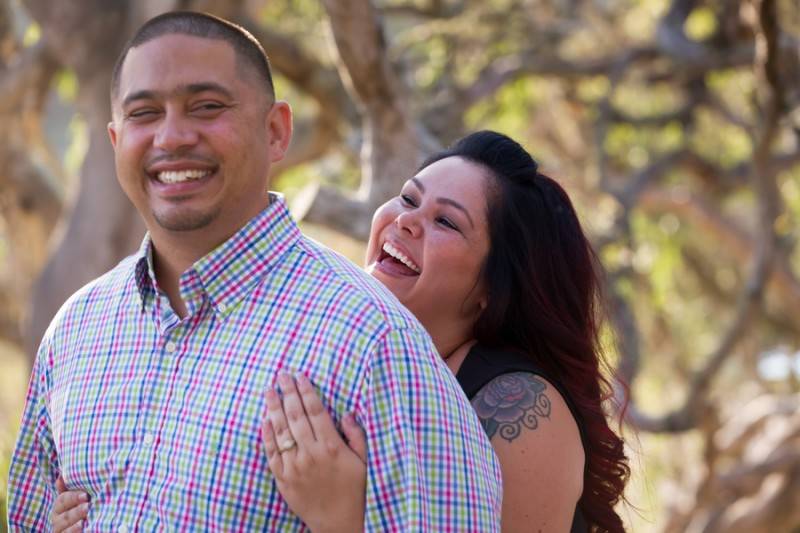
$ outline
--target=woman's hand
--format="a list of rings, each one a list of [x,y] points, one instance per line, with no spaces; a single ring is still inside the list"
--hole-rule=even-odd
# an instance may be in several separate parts
[[[51,522],[54,533],[74,533],[83,531],[83,520],[87,517],[89,506],[89,497],[87,493],[82,491],[69,491],[66,486],[63,478],[59,477],[56,482],[56,486],[58,494],[51,515]]]
[[[278,376],[278,383],[283,395],[283,401],[272,388],[266,392],[267,415],[263,423],[262,436],[270,467],[280,492],[292,510],[315,532],[350,532],[363,530],[366,486],[366,437],[351,414],[344,417],[342,427],[347,443],[343,440],[308,379],[304,376],[298,376],[296,381],[289,375],[284,373]]]

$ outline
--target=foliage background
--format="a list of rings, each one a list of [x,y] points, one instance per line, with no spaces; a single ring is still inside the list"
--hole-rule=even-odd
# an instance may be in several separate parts
[[[274,187],[285,193],[308,232],[359,262],[371,211],[397,190],[423,156],[474,129],[493,128],[519,139],[568,190],[603,262],[609,282],[609,349],[616,369],[631,383],[631,403],[625,425],[634,471],[624,512],[633,531],[799,531],[800,523],[800,280],[800,7],[796,0],[275,0],[201,1],[0,0],[0,400],[0,512],[4,503],[7,464],[21,410],[31,354],[47,323],[68,294],[133,251],[141,236],[142,226],[113,179],[113,161],[105,132],[109,70],[125,38],[148,17],[175,8],[206,10],[245,24],[264,45],[276,70],[278,95],[293,104],[297,135],[288,159],[273,175]]]

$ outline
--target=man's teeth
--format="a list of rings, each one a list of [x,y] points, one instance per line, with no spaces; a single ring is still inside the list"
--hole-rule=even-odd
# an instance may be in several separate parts
[[[403,254],[391,244],[387,242],[383,246],[383,250],[388,254],[394,258],[400,261],[411,269],[417,273],[421,272],[420,268],[412,261],[408,257]]]
[[[157,175],[158,180],[164,183],[168,183],[170,184],[199,179],[210,174],[211,170],[181,170],[179,171],[167,171],[159,172]]]

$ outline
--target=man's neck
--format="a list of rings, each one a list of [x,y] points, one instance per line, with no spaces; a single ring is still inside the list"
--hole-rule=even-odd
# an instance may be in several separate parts
[[[211,227],[191,232],[167,232],[160,229],[155,229],[151,231],[154,273],[159,287],[167,296],[174,311],[183,319],[187,314],[186,306],[180,295],[180,276],[196,262],[211,252],[230,238],[247,223],[246,222],[239,227],[231,229],[224,232],[214,231]]]
[[[159,288],[165,293],[168,298],[172,308],[182,320],[188,313],[185,303],[180,294],[180,277],[190,266],[204,255],[198,255],[199,252],[186,250],[182,247],[174,248],[168,243],[160,243],[153,239],[152,246],[154,271]]]
[[[151,227],[150,232],[153,249],[154,270],[159,287],[165,292],[174,311],[183,319],[188,313],[180,294],[180,276],[196,262],[232,237],[272,203],[272,196],[265,196],[263,205],[255,205],[247,212],[242,213],[243,217],[228,225],[219,220],[197,230],[180,232],[169,231],[161,227]]]

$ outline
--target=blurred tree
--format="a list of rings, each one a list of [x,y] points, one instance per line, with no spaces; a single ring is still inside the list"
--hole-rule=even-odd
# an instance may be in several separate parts
[[[273,181],[290,192],[295,215],[363,240],[374,209],[395,193],[425,155],[472,129],[491,127],[519,138],[570,191],[591,233],[607,272],[618,370],[631,385],[633,397],[626,419],[635,429],[671,437],[646,443],[666,455],[653,469],[674,470],[676,491],[665,491],[663,531],[787,531],[800,524],[800,420],[797,409],[800,366],[800,254],[796,245],[800,215],[800,8],[795,0],[270,0],[25,1],[0,0],[0,117],[0,229],[9,266],[0,275],[0,334],[19,344],[25,302],[31,301],[26,337],[30,353],[54,313],[70,293],[135,249],[143,231],[137,216],[115,183],[112,154],[106,139],[109,70],[126,37],[147,18],[169,9],[207,10],[245,25],[264,45],[278,74],[279,92],[296,107],[296,139],[286,161],[275,170]],[[88,148],[74,192],[69,186],[71,177],[43,134],[48,98],[63,73],[76,79],[75,110],[85,123]],[[769,379],[755,371],[775,349],[794,357],[797,368]]]

